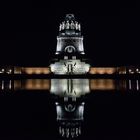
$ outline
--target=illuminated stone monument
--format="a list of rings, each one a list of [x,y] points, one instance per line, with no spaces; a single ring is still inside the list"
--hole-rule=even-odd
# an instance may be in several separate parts
[[[64,21],[60,24],[59,29],[59,34],[57,37],[57,43],[56,52],[55,54],[56,58],[54,63],[50,65],[51,71],[52,73],[57,74],[85,74],[89,72],[90,65],[86,63],[84,58],[85,56],[84,48],[83,43],[83,37],[81,34],[81,26],[75,19],[74,15],[72,14],[67,14]]]

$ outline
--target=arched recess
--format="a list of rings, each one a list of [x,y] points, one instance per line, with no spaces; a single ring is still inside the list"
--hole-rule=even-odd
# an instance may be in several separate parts
[[[71,45],[70,45],[66,47],[65,47],[64,51],[68,53],[72,53],[76,51],[75,47]]]

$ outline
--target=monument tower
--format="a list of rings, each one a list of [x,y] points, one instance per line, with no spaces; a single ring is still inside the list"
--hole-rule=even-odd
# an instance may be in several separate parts
[[[81,34],[81,25],[75,19],[74,15],[72,14],[67,14],[63,22],[61,24],[60,22],[59,30],[59,34],[57,37],[57,45],[55,55],[56,58],[53,64],[50,65],[51,71],[52,72],[55,74],[86,74],[89,70],[90,65],[85,62],[84,60],[85,55],[83,43],[83,37]]]

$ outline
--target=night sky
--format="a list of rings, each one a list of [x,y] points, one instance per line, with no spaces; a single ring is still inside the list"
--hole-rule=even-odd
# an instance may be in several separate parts
[[[76,19],[81,22],[82,28],[82,33],[84,37],[84,45],[87,56],[91,61],[93,66],[96,65],[100,66],[125,65],[139,65],[140,56],[139,47],[140,47],[138,39],[139,35],[138,26],[140,25],[139,22],[138,10],[137,5],[134,1],[130,3],[102,1],[97,2],[93,2],[88,1],[84,2],[80,1],[64,1],[58,2],[51,0],[50,2],[46,1],[30,1],[18,2],[20,1],[5,2],[2,7],[3,7],[1,14],[0,49],[0,65],[8,65],[31,66],[49,66],[49,60],[54,56],[56,45],[56,38],[58,31],[59,24],[64,18],[66,14],[71,13],[75,14]]]

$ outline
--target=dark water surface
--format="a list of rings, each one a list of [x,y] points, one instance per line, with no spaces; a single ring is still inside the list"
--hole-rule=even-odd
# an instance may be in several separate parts
[[[27,80],[0,80],[0,140],[9,139],[21,140],[28,139],[40,140],[53,139],[59,140],[64,139],[83,139],[106,140],[119,140],[126,139],[131,140],[140,139],[140,89],[139,91],[140,82],[138,79],[134,80],[124,80],[102,79],[29,79]]]

